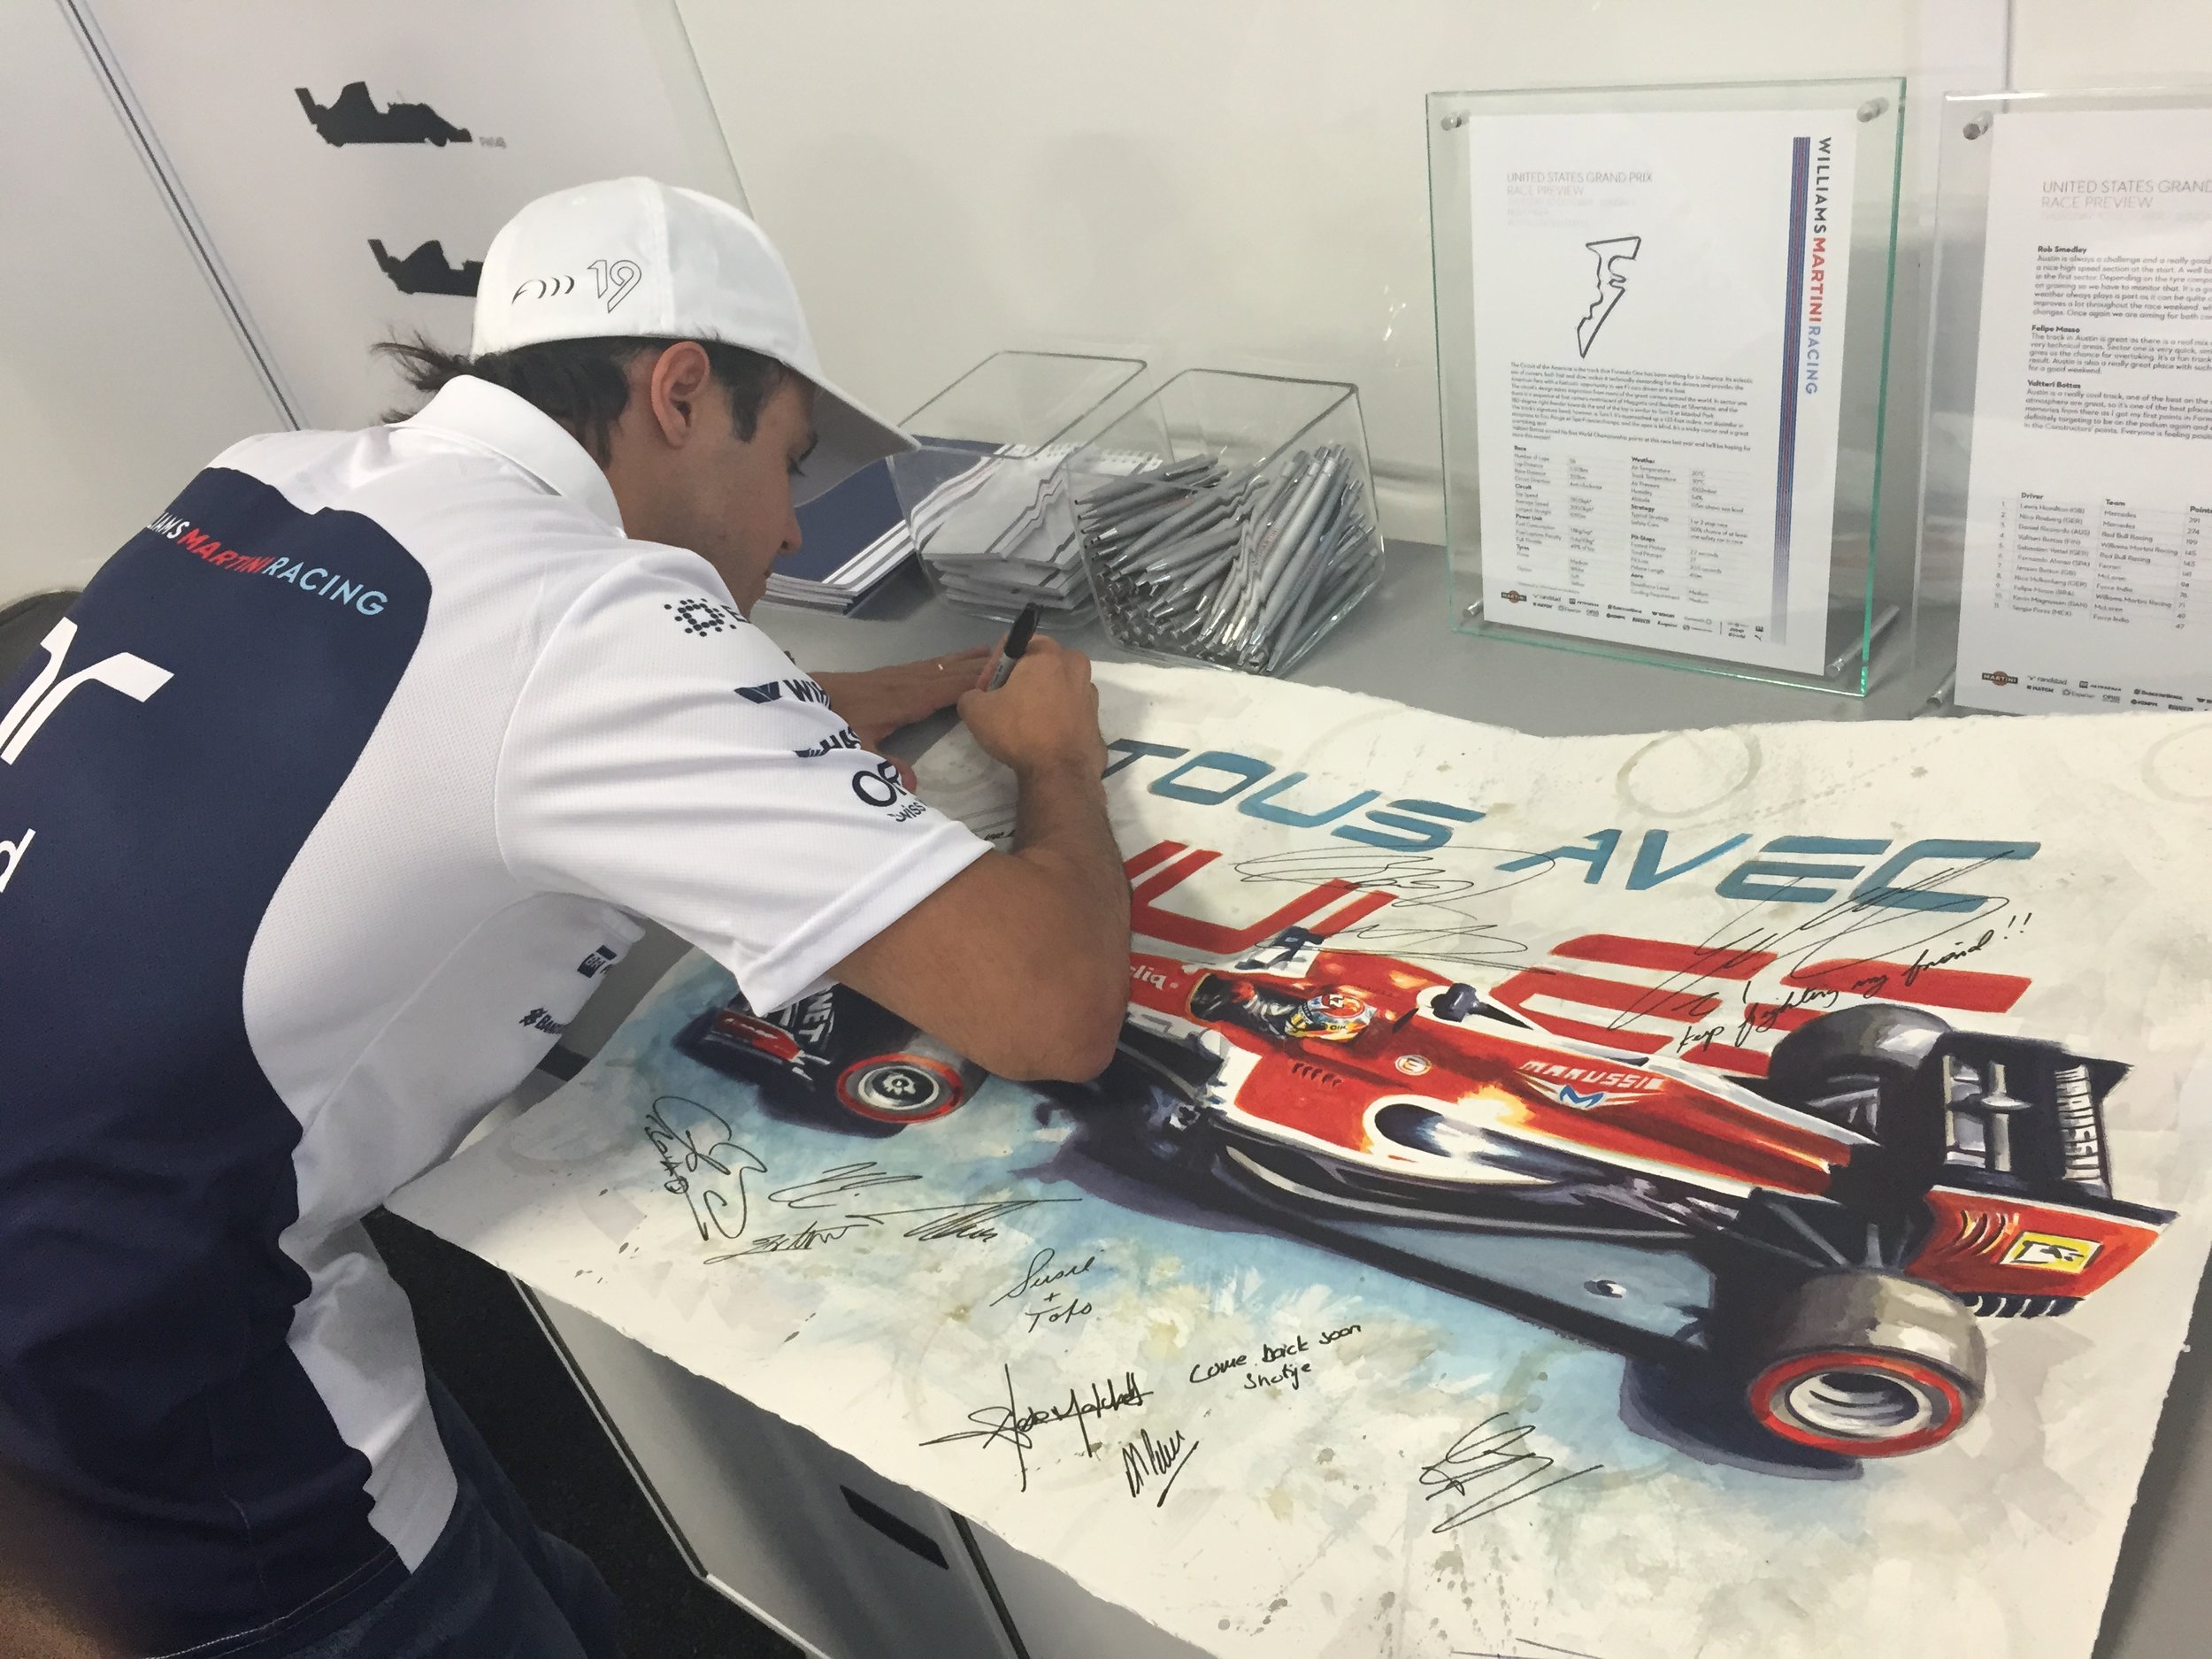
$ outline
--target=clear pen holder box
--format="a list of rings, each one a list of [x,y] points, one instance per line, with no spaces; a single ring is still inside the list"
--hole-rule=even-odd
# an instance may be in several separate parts
[[[1273,674],[1286,673],[1379,583],[1385,558],[1357,388],[1350,385],[1202,368],[1182,372],[1104,429],[1079,452],[1068,472],[1080,550],[1103,625],[1121,646],[1141,656]]]
[[[921,447],[891,459],[892,481],[922,566],[938,597],[960,610],[1008,622],[1033,602],[1052,620],[1064,624],[1088,613],[1092,597],[1079,557],[1064,471],[1089,420],[1147,367],[1140,359],[1010,349],[986,358],[908,417],[902,424]]]

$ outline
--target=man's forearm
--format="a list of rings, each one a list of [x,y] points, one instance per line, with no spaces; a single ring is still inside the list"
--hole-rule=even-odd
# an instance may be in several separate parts
[[[1087,1080],[1110,1064],[1127,1006],[1129,889],[1107,822],[1099,763],[1020,772],[1016,846],[978,859],[839,964],[838,978],[994,1071],[1018,1079]]]
[[[1030,770],[1018,775],[1018,792],[1014,856],[1049,878],[1054,890],[1069,899],[1067,921],[1079,931],[1071,944],[1110,961],[1117,981],[1125,970],[1130,915],[1129,887],[1108,819],[1102,780],[1087,766],[1066,765]]]

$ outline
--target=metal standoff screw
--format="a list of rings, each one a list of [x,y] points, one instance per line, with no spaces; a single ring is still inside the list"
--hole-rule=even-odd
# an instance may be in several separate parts
[[[1440,127],[1446,130],[1454,130],[1463,125],[1466,118],[1463,114],[1455,113],[1444,117],[1440,122]]]
[[[1856,112],[1857,119],[1863,123],[1871,122],[1887,111],[1890,106],[1889,100],[1883,97],[1877,97],[1866,101],[1860,105]]]
[[[1986,134],[1992,127],[1993,119],[1992,112],[1985,111],[1978,114],[1967,122],[1963,128],[1963,136],[1970,141],[1978,139]]]

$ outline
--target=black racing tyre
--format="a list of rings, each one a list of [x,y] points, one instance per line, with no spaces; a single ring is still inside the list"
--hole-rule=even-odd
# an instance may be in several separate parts
[[[1938,1041],[1952,1029],[1939,1016],[1915,1007],[1870,1002],[1824,1014],[1785,1035],[1771,1052],[1767,1079],[1770,1087],[1789,1104],[1886,1141],[1895,1139],[1897,1113],[1906,1109],[1921,1067]]]
[[[1755,1418],[1769,1432],[1794,1443],[1855,1457],[1895,1456],[1925,1449],[1952,1437],[1978,1410],[1985,1388],[1986,1350],[1972,1311],[1954,1297],[1918,1279],[1870,1270],[1845,1270],[1809,1278],[1781,1300],[1753,1348],[1746,1401]]]
[[[870,1056],[849,1064],[835,1080],[835,1097],[845,1110],[876,1123],[902,1125],[940,1118],[956,1109],[972,1091],[975,1081],[964,1074],[967,1068],[949,1052],[910,1051]]]

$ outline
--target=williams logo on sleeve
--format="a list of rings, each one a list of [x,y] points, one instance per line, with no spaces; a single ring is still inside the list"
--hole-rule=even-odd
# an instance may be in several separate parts
[[[746,623],[745,616],[733,606],[722,605],[702,595],[690,597],[662,605],[687,634],[694,637],[705,637],[739,627]]]
[[[787,695],[792,701],[827,707],[831,702],[827,692],[812,680],[802,678],[795,680],[785,679],[735,687],[736,694],[749,703],[763,704],[779,701]]]

